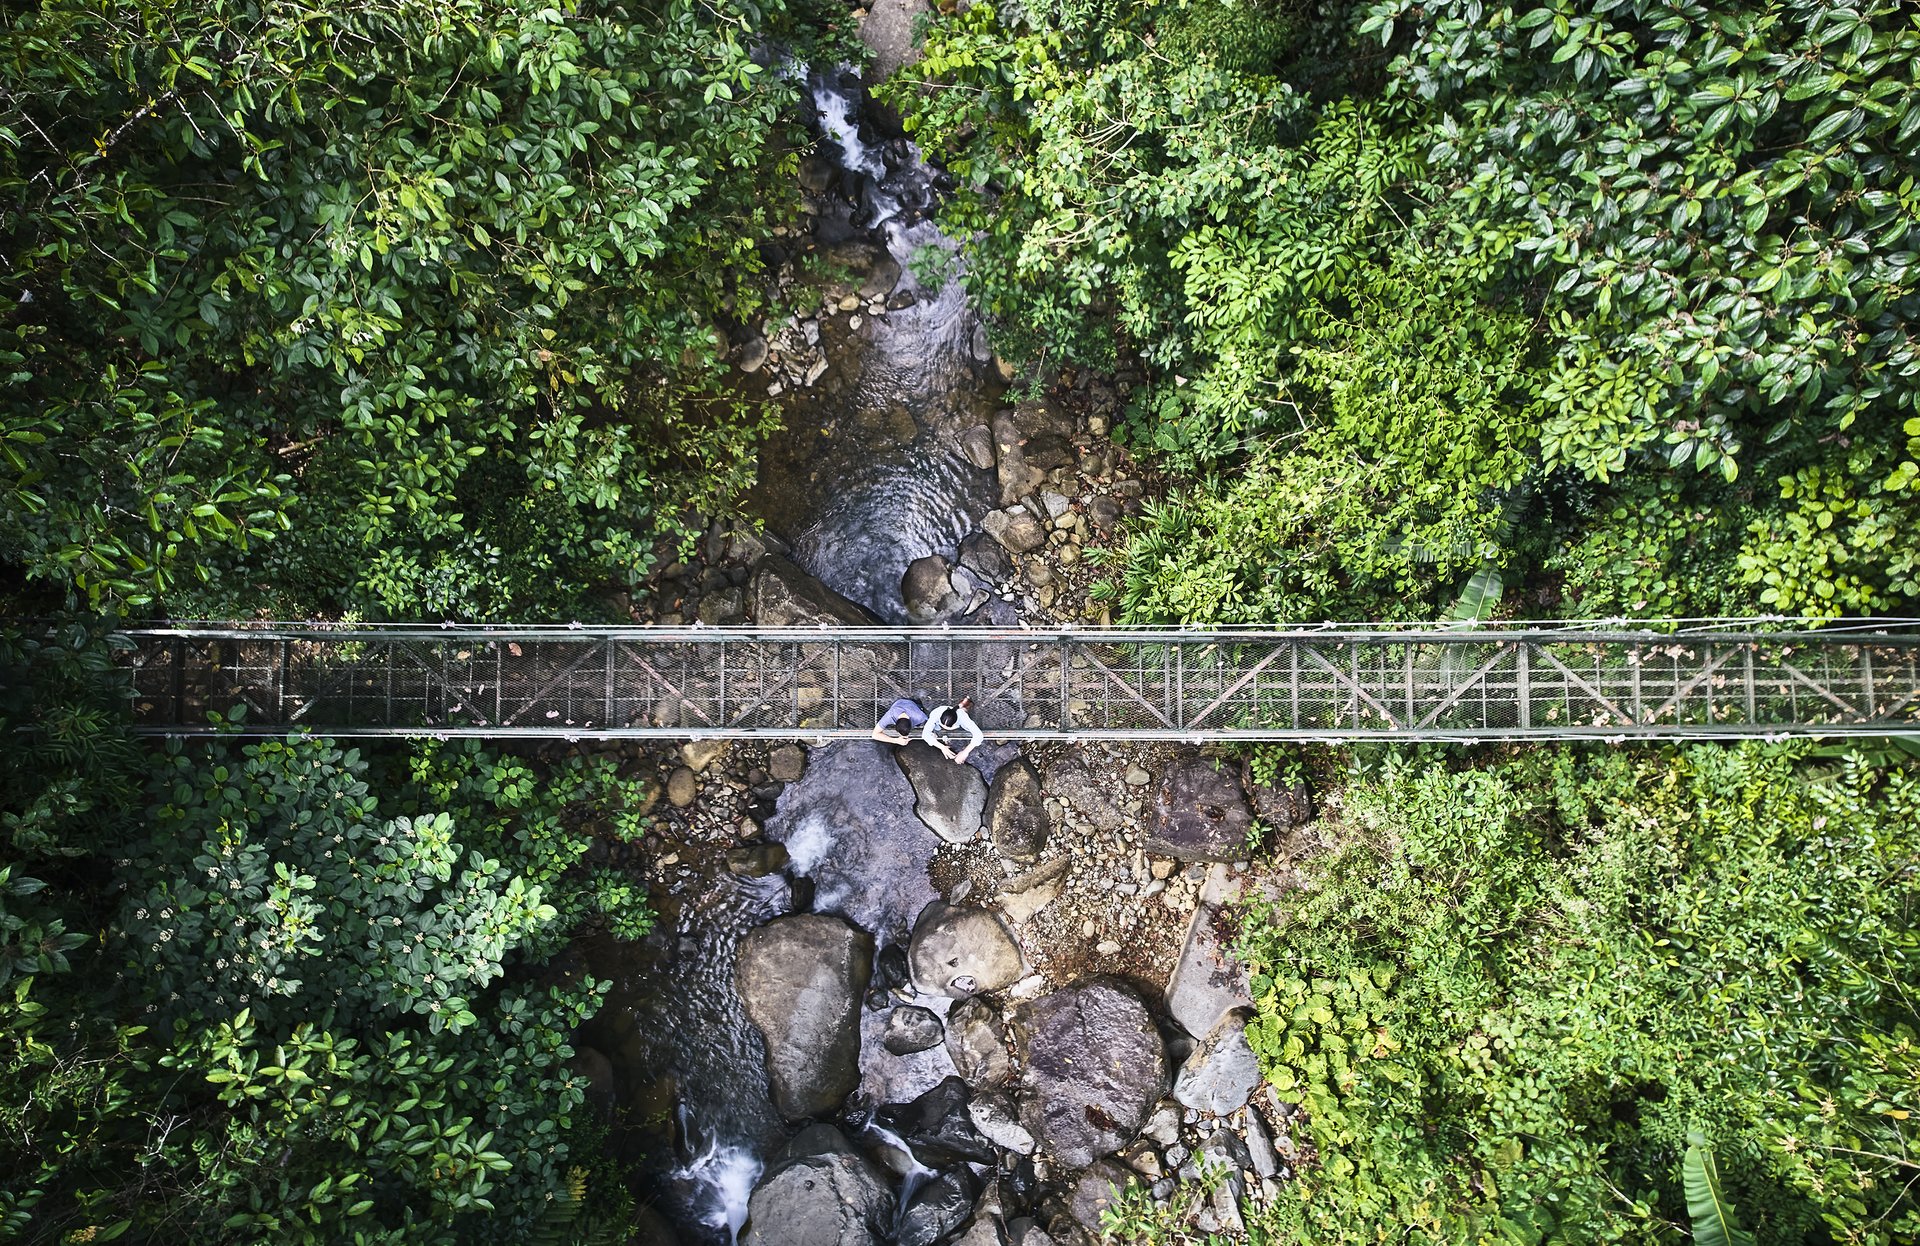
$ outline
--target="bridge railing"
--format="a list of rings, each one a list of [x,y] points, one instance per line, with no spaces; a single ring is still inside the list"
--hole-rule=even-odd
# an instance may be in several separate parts
[[[1718,626],[1623,630],[1596,627],[1227,629],[1214,631],[835,628],[831,629],[372,627],[202,625],[128,630],[140,730],[185,736],[233,729],[215,719],[243,706],[243,734],[275,734],[300,727],[337,735],[830,738],[865,734],[887,705],[900,695],[946,704],[971,695],[984,728],[1010,738],[1324,739],[1715,738],[1920,732],[1920,626],[1874,623],[1819,630],[1763,630]]]

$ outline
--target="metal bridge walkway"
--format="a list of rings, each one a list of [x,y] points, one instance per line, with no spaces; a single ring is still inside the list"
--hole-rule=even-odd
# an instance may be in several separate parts
[[[123,631],[141,732],[191,736],[232,730],[213,719],[244,706],[242,734],[267,735],[303,728],[341,736],[772,738],[824,739],[864,735],[896,696],[918,696],[931,706],[973,696],[979,723],[996,737],[1021,739],[1344,740],[1685,739],[1920,734],[1920,620],[1881,620],[1774,631],[1761,620],[1696,624],[1572,624],[1466,628],[1354,626],[1275,631],[1225,630],[786,629],[282,625],[202,624]]]

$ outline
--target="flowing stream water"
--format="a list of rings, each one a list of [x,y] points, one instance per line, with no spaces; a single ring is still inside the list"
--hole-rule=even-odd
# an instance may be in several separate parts
[[[900,582],[909,562],[928,554],[953,555],[995,500],[994,476],[972,464],[958,447],[959,431],[983,422],[999,397],[982,373],[976,326],[958,276],[957,248],[932,221],[937,178],[903,137],[884,138],[864,111],[859,79],[845,70],[808,76],[823,151],[837,162],[843,194],[822,201],[817,234],[827,243],[877,237],[902,273],[896,290],[914,301],[865,320],[866,330],[828,343],[837,385],[832,392],[807,391],[789,401],[786,430],[766,449],[757,504],[770,527],[791,539],[796,562],[885,621],[905,621]],[[638,956],[610,953],[616,988],[587,1033],[641,1091],[628,1093],[626,1108],[643,1120],[650,1197],[689,1243],[732,1243],[739,1232],[754,1181],[790,1132],[769,1100],[762,1039],[746,1017],[733,985],[736,949],[745,932],[794,908],[794,888],[784,877],[744,880],[719,873]],[[926,871],[940,841],[914,814],[914,794],[890,749],[865,741],[813,750],[805,776],[782,792],[765,834],[788,847],[791,878],[809,880],[812,911],[840,914],[875,935],[876,948],[904,947],[908,928],[935,893]],[[903,1058],[879,1044],[887,1010],[863,1007],[861,1075],[854,1111],[914,1098],[954,1071],[944,1046]],[[866,1132],[905,1155],[901,1205],[929,1175],[902,1143]],[[921,997],[902,986],[896,996],[944,1015],[950,1000]],[[974,758],[988,778],[1006,751],[988,747]],[[996,601],[988,617],[1010,623],[1012,608]],[[608,976],[607,962],[588,955],[598,976]]]

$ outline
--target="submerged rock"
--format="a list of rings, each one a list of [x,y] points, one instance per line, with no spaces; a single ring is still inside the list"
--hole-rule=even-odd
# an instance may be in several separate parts
[[[1048,1154],[1066,1169],[1080,1168],[1116,1151],[1136,1134],[1166,1087],[1165,1047],[1144,1003],[1129,986],[1104,978],[1061,990],[1022,1005],[1015,1014],[1014,1026],[1023,1095],[1022,1122]]]
[[[958,999],[1002,990],[1019,980],[1025,967],[1020,948],[999,918],[989,910],[975,907],[951,907],[938,901],[929,905],[915,924],[909,948],[909,962],[914,981],[922,991]]]
[[[1240,861],[1248,856],[1247,836],[1254,820],[1245,795],[1236,776],[1221,771],[1198,756],[1170,765],[1163,777],[1156,802],[1154,827],[1145,846],[1148,852],[1191,861]]]
[[[779,918],[750,932],[740,941],[736,981],[744,1010],[764,1037],[773,1102],[791,1121],[832,1112],[859,1083],[859,1006],[870,976],[873,952],[872,937],[835,916],[807,914]]]
[[[996,1157],[993,1145],[976,1129],[969,1112],[970,1091],[961,1078],[951,1075],[907,1104],[887,1104],[874,1113],[876,1123],[900,1136],[921,1164],[934,1168],[963,1163],[994,1164]]]

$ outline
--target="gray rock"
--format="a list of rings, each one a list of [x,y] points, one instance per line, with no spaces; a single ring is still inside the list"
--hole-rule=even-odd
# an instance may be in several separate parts
[[[955,763],[917,740],[896,750],[899,764],[915,791],[915,812],[922,822],[947,843],[964,844],[976,839],[982,827],[987,799],[987,782],[972,765]]]
[[[868,275],[858,290],[859,297],[868,301],[883,299],[890,295],[901,277],[901,266],[891,255],[882,253],[873,263]]]
[[[859,1006],[872,972],[873,944],[871,937],[835,916],[805,914],[779,918],[746,934],[739,946],[736,978],[745,1013],[761,1032],[766,1047],[773,1102],[785,1117],[795,1120],[830,1113],[858,1084]]]
[[[990,1215],[975,1215],[958,1238],[954,1239],[952,1246],[1007,1246],[1007,1241],[995,1220]]]
[[[1261,1081],[1259,1064],[1247,1041],[1245,1027],[1248,1014],[1242,1008],[1230,1012],[1206,1035],[1189,1056],[1176,1077],[1172,1093],[1175,1100],[1188,1107],[1217,1116],[1224,1116],[1244,1106]]]
[[[986,825],[993,842],[1001,854],[1017,862],[1028,863],[1036,861],[1046,845],[1051,826],[1038,773],[1024,757],[1000,766],[989,789],[986,811]]]
[[[692,805],[698,796],[698,780],[693,770],[683,766],[677,768],[670,773],[666,790],[668,801],[673,807],[683,809]]]
[[[1073,421],[1044,404],[1028,402],[1012,410],[998,413],[990,424],[995,446],[1002,505],[1006,505],[1040,488],[1049,471],[1073,466],[1074,454],[1070,439]]]
[[[1128,825],[1128,814],[1108,797],[1112,791],[1110,784],[1094,776],[1081,765],[1068,764],[1051,768],[1044,781],[1047,791],[1075,809],[1102,831],[1117,831]]]
[[[709,626],[723,626],[739,624],[744,618],[744,594],[739,588],[726,588],[709,594],[700,600],[696,609],[696,615],[700,622]]]
[[[937,554],[929,554],[910,563],[903,577],[901,591],[909,622],[921,624],[936,620],[944,613],[950,612],[956,597],[949,574],[950,566],[945,558]]]
[[[1110,1160],[1100,1160],[1089,1166],[1075,1178],[1067,1194],[1068,1210],[1073,1219],[1097,1240],[1101,1240],[1101,1220],[1103,1212],[1117,1204],[1121,1194],[1137,1179],[1133,1173]]]
[[[703,772],[716,761],[723,757],[731,750],[732,740],[691,740],[681,746],[679,752],[684,764],[697,773]]]
[[[900,1005],[889,1014],[882,1036],[882,1045],[894,1055],[908,1055],[928,1050],[941,1044],[944,1038],[944,1027],[939,1017],[928,1009],[914,1005]]]
[[[1169,766],[1163,776],[1156,799],[1154,826],[1145,846],[1147,852],[1190,861],[1231,861],[1247,858],[1247,837],[1253,818],[1237,776],[1217,770],[1212,764],[1194,755]]]
[[[810,155],[800,160],[798,176],[801,187],[809,193],[818,194],[826,191],[832,183],[835,171],[832,162],[824,156]]]
[[[994,442],[991,432],[986,426],[976,425],[965,430],[960,437],[960,446],[964,455],[973,466],[985,470],[993,470],[995,465]]]
[[[1110,532],[1117,527],[1121,514],[1121,507],[1112,497],[1103,494],[1094,497],[1088,505],[1087,514],[1096,529],[1102,532]]]
[[[757,372],[764,366],[769,356],[769,348],[764,339],[758,336],[754,336],[745,340],[741,345],[739,367],[741,371],[749,374]]]
[[[1259,1112],[1250,1108],[1246,1115],[1245,1139],[1251,1168],[1262,1180],[1275,1177],[1279,1168],[1279,1160],[1272,1143],[1271,1136]]]
[[[914,39],[915,19],[928,11],[927,0],[874,0],[859,24],[859,37],[874,53],[867,80],[877,82],[918,59],[920,53]]]
[[[1250,767],[1243,763],[1242,780],[1252,805],[1262,821],[1276,830],[1292,830],[1312,822],[1315,810],[1310,785],[1304,780],[1292,782],[1280,779],[1268,784],[1255,782]]]
[[[1165,997],[1167,1013],[1190,1034],[1201,1035],[1209,1034],[1229,1010],[1253,1004],[1247,970],[1232,954],[1217,904],[1205,893],[1189,924],[1182,950],[1168,982]]]
[[[948,1053],[958,1073],[976,1093],[1004,1084],[1012,1071],[1006,1048],[1004,1030],[998,1011],[990,1001],[977,997],[957,1004],[950,1010],[946,1022],[945,1040]]]
[[[1014,569],[1011,559],[1003,546],[983,533],[973,533],[964,539],[959,546],[959,563],[990,584],[1002,584],[1012,577]]]
[[[969,1217],[976,1188],[971,1174],[965,1167],[941,1173],[917,1190],[900,1216],[896,1238],[897,1246],[934,1246],[960,1227]]]
[[[751,596],[754,621],[762,627],[808,626],[822,624],[842,624],[852,626],[874,626],[876,621],[858,606],[835,593],[822,582],[783,557],[768,554],[757,568],[751,584]]]
[[[1015,1014],[1014,1032],[1024,1098],[1022,1121],[1044,1150],[1067,1169],[1081,1168],[1117,1150],[1138,1131],[1166,1084],[1165,1049],[1145,1005],[1131,988],[1115,980],[1099,979],[1064,989],[1023,1004]]]
[[[1046,542],[1045,526],[1022,508],[994,511],[987,514],[982,522],[982,530],[1012,553],[1025,554],[1041,548]]]
[[[802,778],[805,772],[807,757],[805,749],[797,744],[785,744],[775,748],[769,753],[768,771],[771,778],[783,783],[795,782]]]
[[[976,994],[1001,991],[1020,979],[1025,967],[1019,947],[1000,919],[988,909],[969,907],[952,908],[936,900],[923,911],[913,930],[908,953],[910,970],[917,986],[924,992],[963,999]]]
[[[1023,1217],[1010,1222],[1008,1237],[1009,1246],[1056,1246],[1054,1239],[1042,1228],[1031,1219]]]
[[[894,1211],[894,1198],[885,1180],[869,1161],[848,1149],[793,1158],[769,1170],[750,1196],[746,1229],[741,1246],[880,1246]]]
[[[1163,1105],[1157,1109],[1142,1130],[1142,1135],[1164,1147],[1176,1142],[1179,1136],[1180,1114],[1177,1109],[1170,1105]]]
[[[975,1095],[968,1107],[969,1115],[978,1131],[1000,1149],[1023,1155],[1031,1155],[1036,1145],[1035,1139],[1018,1121],[1016,1109],[1004,1094],[990,1090]]]

